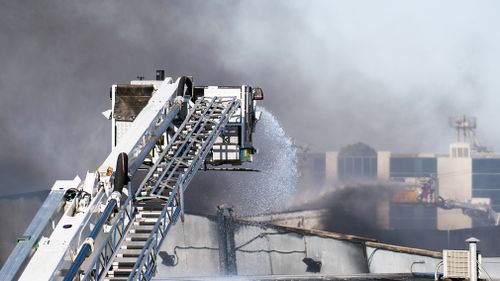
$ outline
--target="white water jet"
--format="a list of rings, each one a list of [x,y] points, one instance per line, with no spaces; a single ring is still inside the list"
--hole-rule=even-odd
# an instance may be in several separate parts
[[[292,140],[286,133],[274,115],[263,107],[258,107],[258,111],[262,111],[261,119],[257,124],[256,130],[254,136],[254,144],[258,151],[251,166],[262,171],[251,175],[246,175],[239,179],[246,182],[245,185],[249,186],[250,190],[244,194],[244,198],[247,205],[253,208],[245,208],[244,213],[257,214],[281,210],[285,209],[295,193],[298,176],[297,163],[297,153],[296,148]]]
[[[258,150],[252,163],[245,163],[242,167],[260,170],[260,172],[243,172],[239,171],[223,172],[199,172],[194,181],[190,190],[195,199],[190,207],[196,212],[214,212],[217,205],[226,204],[233,206],[237,216],[249,216],[286,210],[294,200],[298,176],[297,161],[297,152],[293,141],[285,132],[278,121],[272,113],[259,106],[258,110],[263,112],[261,118],[256,125],[256,130],[253,137],[254,145]],[[228,166],[226,168],[238,168],[238,166]],[[190,203],[192,197],[188,197],[187,202]]]

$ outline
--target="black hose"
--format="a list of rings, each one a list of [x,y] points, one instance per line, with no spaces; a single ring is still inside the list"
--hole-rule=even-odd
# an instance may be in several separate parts
[[[177,91],[177,96],[179,97],[183,97],[184,95],[184,87],[187,86],[187,91],[186,95],[191,96],[193,92],[193,84],[192,80],[188,77],[187,76],[183,76],[179,78],[179,81]],[[178,114],[174,120],[174,125],[179,126],[184,121],[187,116],[188,112],[188,104],[186,101],[182,101],[181,107]]]
[[[123,189],[124,186],[127,185],[130,180],[128,176],[128,157],[126,153],[122,152],[123,153],[120,153],[117,160],[116,169],[114,180],[114,186],[113,191],[117,191],[121,193]]]
[[[193,84],[192,80],[189,77],[185,76],[181,76],[179,81],[177,91],[177,96],[184,96],[184,86],[186,86],[188,87],[187,91],[187,95],[191,96],[193,91]]]

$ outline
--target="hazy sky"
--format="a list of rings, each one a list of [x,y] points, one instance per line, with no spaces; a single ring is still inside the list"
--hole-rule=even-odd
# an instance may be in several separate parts
[[[237,1],[57,1],[46,1],[0,1],[0,157],[1,193],[32,188],[49,188],[56,178],[67,179],[97,167],[109,152],[110,125],[99,113],[109,108],[108,91],[112,83],[129,81],[139,75],[153,77],[155,68],[165,68],[171,76],[193,75],[197,84],[260,85],[266,93],[265,107],[276,115],[287,131],[299,144],[307,144],[317,151],[335,149],[362,140],[376,148],[403,151],[445,151],[454,134],[447,126],[447,116],[466,113],[478,117],[480,139],[484,144],[495,147],[500,138],[497,130],[500,75],[500,1],[275,1],[259,0]]]

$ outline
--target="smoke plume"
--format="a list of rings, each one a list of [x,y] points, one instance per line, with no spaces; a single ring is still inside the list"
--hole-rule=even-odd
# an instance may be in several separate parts
[[[179,0],[142,2],[117,0],[104,1],[14,1],[0,0],[0,7],[0,154],[0,195],[49,188],[56,179],[72,179],[76,174],[95,169],[110,151],[110,124],[99,113],[109,108],[108,87],[113,83],[129,81],[139,75],[151,77],[156,68],[165,68],[170,76],[193,75],[197,84],[235,85],[248,84],[261,86],[266,94],[265,107],[272,111],[293,139],[318,151],[336,149],[350,143],[362,141],[380,149],[404,151],[445,151],[453,135],[446,124],[447,116],[465,113],[478,117],[480,138],[484,144],[491,146],[500,141],[500,135],[495,133],[498,110],[500,44],[498,2],[436,1],[321,1],[292,0],[280,1],[248,0],[183,1]],[[0,216],[1,229],[15,229],[12,224]]]

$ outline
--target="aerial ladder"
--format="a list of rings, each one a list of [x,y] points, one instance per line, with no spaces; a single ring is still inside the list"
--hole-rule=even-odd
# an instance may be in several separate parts
[[[264,99],[261,88],[244,85],[238,87],[194,86],[192,78],[184,76],[174,80],[164,76],[164,71],[157,71],[155,80],[136,80],[129,83],[112,85],[110,92],[112,109],[103,113],[112,123],[112,151],[95,172],[87,172],[84,181],[77,177],[70,181],[56,181],[42,206],[0,271],[0,280],[150,280],[155,273],[157,254],[164,240],[168,238],[169,227],[184,215],[184,192],[198,170],[212,166],[227,165],[240,165],[245,162],[251,162],[256,150],[253,146],[253,132],[260,115],[256,108],[256,101]]]
[[[471,200],[465,201],[455,200],[439,196],[437,192],[438,186],[438,182],[435,176],[430,177],[412,178],[407,178],[408,182],[404,185],[402,190],[399,190],[393,194],[392,199],[393,202],[404,203],[412,203],[421,204],[430,207],[435,207],[446,210],[459,209],[466,215],[480,223],[487,225],[500,225],[500,213],[496,212],[491,205],[490,198],[481,198],[480,202]]]
[[[455,200],[445,199],[439,197],[437,202],[434,202],[436,206],[443,209],[460,209],[466,215],[483,223],[487,225],[494,225],[496,226],[500,224],[500,214],[493,209],[489,203],[482,203],[464,202]]]

